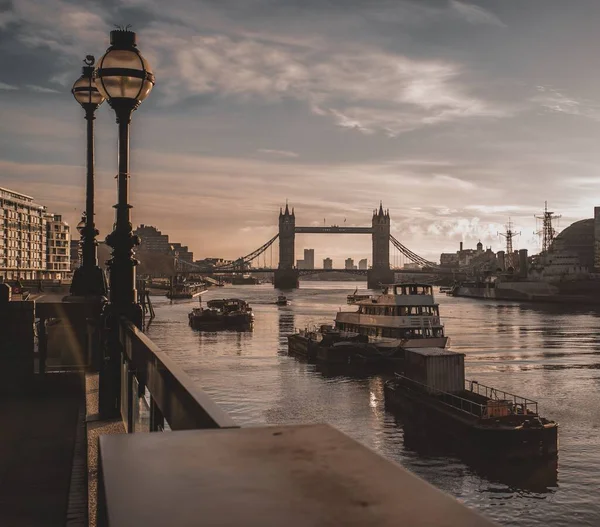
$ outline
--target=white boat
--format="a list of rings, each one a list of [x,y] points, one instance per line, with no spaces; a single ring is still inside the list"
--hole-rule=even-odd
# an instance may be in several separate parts
[[[358,307],[358,311],[352,312],[341,311],[336,314],[335,327],[342,331],[354,332],[369,336],[369,342],[378,342],[396,344],[405,348],[429,347],[446,348],[449,338],[444,335],[444,327],[440,319],[439,310],[439,305],[435,303],[432,286],[428,284],[410,283],[397,283],[385,286],[383,294],[359,301],[354,304]]]

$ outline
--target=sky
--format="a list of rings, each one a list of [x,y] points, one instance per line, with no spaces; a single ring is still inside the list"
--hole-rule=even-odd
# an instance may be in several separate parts
[[[600,204],[600,62],[598,58],[600,2],[549,0],[169,0],[0,0],[0,186],[29,194],[75,226],[84,207],[85,120],[70,91],[87,53],[100,57],[107,48],[110,29],[130,23],[138,35],[138,46],[156,75],[156,86],[133,116],[131,132],[131,196],[133,224],[151,224],[194,251],[195,257],[237,258],[259,247],[276,233],[279,210],[287,201],[295,208],[297,225],[370,225],[373,210],[381,202],[390,211],[393,235],[417,254],[437,260],[441,252],[456,252],[460,241],[473,248],[478,241],[499,251],[504,243],[499,234],[510,217],[520,235],[514,242],[515,248],[539,249],[535,216],[548,200],[549,209],[561,214],[559,228],[593,215],[593,207]],[[112,228],[116,198],[117,132],[113,111],[103,103],[96,120],[97,224],[103,238]],[[305,247],[315,248],[316,262],[328,256],[341,266],[344,257],[371,258],[369,236],[297,235],[297,258]]]

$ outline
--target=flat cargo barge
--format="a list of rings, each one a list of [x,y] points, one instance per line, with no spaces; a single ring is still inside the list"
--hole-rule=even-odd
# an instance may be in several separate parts
[[[507,459],[525,459],[546,458],[556,456],[558,451],[558,423],[539,416],[537,402],[471,381],[466,380],[462,389],[451,393],[434,388],[397,373],[395,377],[384,384],[385,403],[388,408],[399,411],[419,427],[434,430],[441,435],[451,436],[464,447],[483,454],[487,457]]]

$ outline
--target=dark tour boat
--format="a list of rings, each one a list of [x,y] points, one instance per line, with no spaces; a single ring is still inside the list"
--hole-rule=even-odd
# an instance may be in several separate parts
[[[363,345],[368,343],[368,337],[357,333],[336,330],[330,326],[323,324],[320,328],[312,330],[305,329],[288,336],[288,353],[294,355],[304,357],[309,360],[316,360],[318,356],[323,356],[323,351],[335,345],[345,343],[354,345],[359,344]]]
[[[403,416],[413,421],[423,428],[428,427],[441,435],[448,435],[489,457],[500,457],[510,459],[529,459],[556,456],[558,449],[558,424],[540,416],[538,412],[538,402],[464,379],[464,355],[438,348],[405,349],[405,375],[396,374],[394,378],[384,384],[385,404],[390,408],[401,411]]]
[[[279,296],[278,296],[276,301],[275,302],[276,305],[283,306],[288,305],[289,301],[288,301],[286,296],[281,295]]]
[[[220,299],[207,301],[206,307],[194,308],[188,316],[190,326],[194,329],[208,329],[212,330],[234,328],[248,328],[252,327],[254,319],[254,314],[251,307],[244,300],[233,298],[228,299]]]

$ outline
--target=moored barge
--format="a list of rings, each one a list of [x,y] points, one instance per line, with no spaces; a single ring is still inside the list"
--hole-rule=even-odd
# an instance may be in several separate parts
[[[464,355],[440,349],[406,349],[404,375],[397,374],[384,384],[385,403],[389,408],[401,411],[406,418],[416,421],[420,427],[428,427],[437,434],[448,435],[489,457],[500,457],[508,459],[527,459],[556,456],[558,449],[558,424],[538,415],[538,402],[516,395],[483,385],[475,381],[464,380]]]
[[[323,324],[320,328],[311,330],[306,328],[288,336],[288,354],[295,355],[306,358],[308,360],[315,360],[319,357],[323,359],[323,351],[341,343],[345,343],[354,346],[368,343],[368,337],[355,333],[336,330],[330,326]]]
[[[208,330],[231,329],[248,329],[252,328],[254,320],[254,314],[251,307],[243,300],[235,298],[228,299],[217,299],[208,301],[205,307],[194,308],[188,316],[190,326],[194,329]]]

